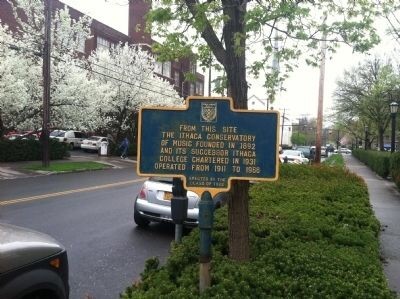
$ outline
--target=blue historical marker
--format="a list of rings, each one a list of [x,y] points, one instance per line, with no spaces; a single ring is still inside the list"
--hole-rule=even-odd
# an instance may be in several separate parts
[[[231,98],[218,98],[189,97],[185,108],[141,108],[139,115],[138,170],[139,175],[152,175],[176,177],[182,177],[187,189],[200,192],[205,189],[214,194],[221,191],[229,190],[231,179],[252,180],[264,180],[269,181],[278,179],[278,132],[279,112],[275,111],[235,110]]]

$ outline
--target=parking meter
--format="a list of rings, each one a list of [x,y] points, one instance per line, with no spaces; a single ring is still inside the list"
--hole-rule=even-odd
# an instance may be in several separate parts
[[[173,178],[173,186],[172,190],[173,196],[171,200],[171,211],[172,219],[175,224],[183,224],[183,221],[187,218],[188,200],[187,196],[187,192],[183,187],[183,183],[181,179],[179,178]]]

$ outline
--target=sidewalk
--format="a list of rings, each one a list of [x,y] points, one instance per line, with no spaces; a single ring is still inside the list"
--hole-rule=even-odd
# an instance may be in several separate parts
[[[377,175],[366,166],[351,155],[344,155],[346,166],[352,172],[363,178],[367,185],[371,204],[375,214],[381,225],[380,241],[381,253],[383,261],[384,272],[388,280],[389,286],[392,290],[397,292],[397,296],[400,296],[400,194],[396,186],[393,182],[383,179]]]
[[[114,168],[123,168],[132,167],[136,162],[136,157],[130,157],[127,159],[122,160],[117,156],[100,156],[96,154],[91,154],[83,153],[79,151],[72,151],[70,157],[62,160],[53,160],[49,163],[70,162],[76,162],[91,161],[103,163],[111,166]],[[38,176],[45,175],[40,173],[22,169],[27,165],[33,163],[39,163],[42,161],[22,161],[20,162],[8,162],[0,163],[0,180],[22,178]]]

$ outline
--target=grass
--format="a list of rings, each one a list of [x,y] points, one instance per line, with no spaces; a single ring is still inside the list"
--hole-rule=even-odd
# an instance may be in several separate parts
[[[57,172],[55,173],[62,172],[73,172],[77,171],[98,170],[105,169],[110,167],[111,166],[105,164],[94,162],[59,162],[55,163],[51,163],[48,167],[44,167],[40,164],[36,163],[30,164],[23,168],[27,170],[40,171],[44,171]]]
[[[326,166],[327,165],[331,166],[344,167],[344,164],[345,165],[343,156],[340,154],[334,154],[330,156],[323,162]]]

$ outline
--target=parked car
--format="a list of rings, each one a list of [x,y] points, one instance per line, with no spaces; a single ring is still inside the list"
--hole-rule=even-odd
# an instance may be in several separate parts
[[[87,138],[87,137],[83,132],[79,131],[70,130],[66,131],[62,130],[56,130],[50,133],[50,138],[53,138],[59,141],[59,142],[63,142],[67,144],[68,145],[70,149],[79,148],[80,148],[83,140]]]
[[[294,149],[297,150],[302,151],[305,158],[309,159],[312,158],[311,155],[311,150],[310,146],[298,146]]]
[[[29,131],[15,132],[15,131],[11,133],[8,133],[5,137],[10,140],[39,140],[39,137],[35,131]]]
[[[327,157],[328,153],[327,155],[327,148],[325,146],[321,146],[321,156],[326,157]]]
[[[297,164],[307,164],[309,163],[309,159],[305,157],[304,156],[303,152],[299,150],[284,150],[279,156],[280,160],[282,163]]]
[[[65,248],[58,242],[48,235],[31,230],[8,224],[0,224],[0,298],[9,299],[29,299],[33,298],[48,299],[66,299],[69,297],[68,264],[67,254]]]
[[[109,142],[108,138],[107,137],[97,136],[92,136],[88,138],[83,140],[81,146],[82,149],[86,151],[98,151],[100,147],[102,142]]]
[[[20,139],[21,135],[20,133],[15,133],[11,134],[9,134],[5,137],[9,140],[16,140]]]
[[[327,155],[326,147],[325,146],[321,146],[321,154],[320,152],[321,157],[326,157]],[[315,152],[314,153],[315,156],[316,146],[311,146],[310,149],[311,152]]]
[[[166,222],[173,223],[171,215],[172,183],[173,179],[164,177],[152,177],[145,181],[139,193],[134,200],[134,222],[140,227],[146,227],[152,222]],[[184,226],[189,227],[194,227],[198,225],[198,217],[199,211],[198,206],[200,199],[196,193],[187,190],[188,204],[187,218],[184,222]],[[215,208],[219,208],[227,203],[228,197],[227,193],[222,193],[217,195],[214,199]]]

